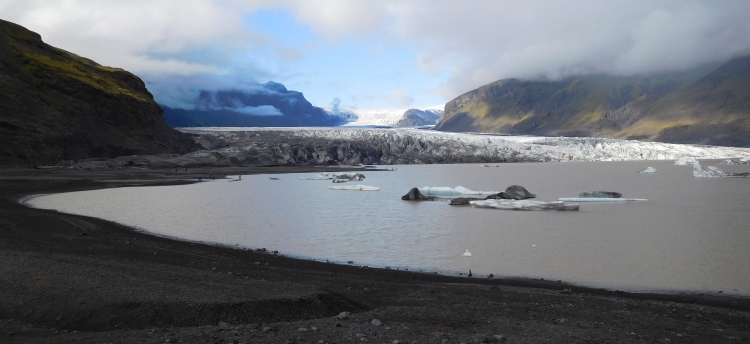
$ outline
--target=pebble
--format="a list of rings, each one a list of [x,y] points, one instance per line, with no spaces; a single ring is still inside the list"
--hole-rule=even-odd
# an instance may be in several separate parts
[[[312,328],[311,326],[311,331],[315,332],[318,331],[318,328],[313,326]]]
[[[494,335],[493,337],[498,341],[504,341],[507,339],[502,335]]]
[[[381,326],[383,322],[378,319],[373,319],[371,322],[372,325],[375,326]]]
[[[298,332],[307,332],[308,330],[308,329],[304,327],[300,327],[299,329],[298,327]]]
[[[343,311],[345,312],[341,312],[339,315],[335,316],[339,319],[349,319],[349,317],[351,313],[349,312]]]

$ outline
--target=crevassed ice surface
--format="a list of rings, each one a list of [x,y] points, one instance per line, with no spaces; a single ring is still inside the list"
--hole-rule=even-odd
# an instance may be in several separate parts
[[[253,248],[264,247],[288,255],[345,262],[351,259],[355,264],[453,272],[473,271],[474,275],[517,276],[561,280],[584,285],[634,291],[692,291],[750,295],[750,214],[747,210],[750,178],[693,178],[691,166],[675,166],[673,161],[641,162],[584,162],[505,164],[486,169],[477,164],[396,166],[398,171],[364,171],[366,184],[381,187],[379,192],[345,192],[329,190],[330,181],[297,180],[310,174],[273,175],[281,180],[270,180],[267,175],[243,176],[242,181],[218,180],[183,186],[135,187],[57,194],[32,199],[33,206],[104,218],[167,236]],[[645,198],[650,201],[619,204],[581,204],[580,211],[517,211],[474,208],[470,206],[449,206],[447,202],[412,202],[399,200],[411,187],[460,185],[473,190],[503,190],[514,183],[525,187],[541,201],[554,201],[561,197],[574,197],[585,191],[617,191],[630,198]],[[721,165],[729,172],[749,172],[750,165]],[[659,174],[636,174],[648,165],[659,169]],[[474,257],[461,256],[467,248]]]
[[[456,133],[411,129],[374,129],[337,127],[321,128],[259,128],[212,127],[208,128],[180,128],[181,131],[199,134],[208,132],[236,145],[232,150],[240,150],[244,142],[238,133],[257,131],[276,131],[302,138],[324,138],[331,139],[365,141],[384,145],[383,149],[389,150],[392,143],[417,141],[424,144],[422,153],[434,157],[481,156],[496,160],[514,156],[521,161],[617,161],[640,160],[673,160],[685,157],[692,157],[703,159],[750,158],[750,148],[725,147],[654,142],[600,138],[565,137],[508,136],[493,134]]]

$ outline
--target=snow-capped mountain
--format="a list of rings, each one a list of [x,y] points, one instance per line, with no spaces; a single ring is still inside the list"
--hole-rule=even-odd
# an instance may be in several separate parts
[[[338,116],[347,122],[342,126],[377,126],[394,127],[399,126],[399,122],[404,120],[410,110],[417,110],[426,112],[435,116],[435,122],[430,124],[436,123],[438,118],[442,115],[443,109],[443,105],[439,105],[421,109],[370,109],[342,108],[334,110],[334,108],[324,108],[332,116]]]

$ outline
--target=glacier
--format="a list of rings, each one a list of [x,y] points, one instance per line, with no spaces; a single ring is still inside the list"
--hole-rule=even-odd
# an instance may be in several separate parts
[[[72,167],[111,167],[132,166],[159,167],[304,165],[342,165],[377,164],[381,165],[443,163],[561,162],[590,161],[676,160],[688,157],[699,159],[750,159],[750,148],[710,146],[599,138],[563,137],[507,136],[495,134],[455,133],[413,129],[349,128],[345,127],[247,128],[204,127],[200,128],[179,128],[180,131],[190,134],[203,149],[183,155],[167,154],[144,156],[128,156],[102,161],[65,161],[60,164]]]

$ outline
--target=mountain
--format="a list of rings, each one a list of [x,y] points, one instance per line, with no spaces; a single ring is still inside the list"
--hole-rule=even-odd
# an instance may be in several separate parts
[[[90,60],[44,43],[40,35],[14,23],[0,20],[0,165],[6,166],[53,163],[61,160],[93,158],[110,158],[123,155],[167,153],[183,153],[196,149],[196,145],[190,137],[169,127],[162,118],[162,111],[138,77],[122,69],[102,66]]]
[[[342,109],[335,108],[326,110],[330,113],[335,113],[341,115],[347,115],[348,119],[345,125],[350,126],[389,127],[398,127],[419,126],[432,125],[436,124],[443,112],[441,105],[439,110],[437,106],[424,109],[353,109],[346,108]]]
[[[318,107],[313,106],[310,102],[306,100],[301,92],[288,90],[284,85],[270,81],[264,84],[257,84],[255,88],[248,90],[237,90],[201,91],[196,99],[192,100],[192,107],[188,109],[174,108],[163,105],[165,121],[173,127],[197,127],[214,126],[237,127],[265,127],[269,126],[284,127],[315,126],[328,126],[339,125],[345,121],[339,116],[335,116]]]
[[[486,85],[455,98],[446,104],[445,114],[434,129],[460,132],[466,131],[555,136],[587,136],[649,140],[666,142],[740,146],[750,146],[750,56],[735,58],[721,65],[707,65],[684,71],[624,77],[620,76],[594,75],[570,77],[557,81],[532,81],[513,79],[505,79]]]
[[[402,117],[396,124],[397,127],[417,126],[421,126],[432,125],[436,124],[440,118],[443,112],[442,110],[428,109],[424,110],[414,109],[410,109],[405,111]]]

